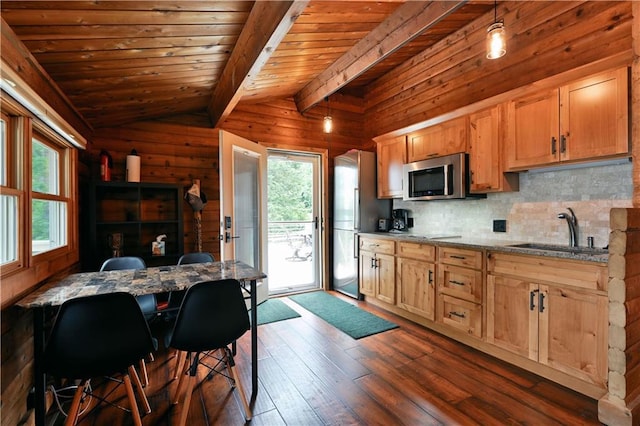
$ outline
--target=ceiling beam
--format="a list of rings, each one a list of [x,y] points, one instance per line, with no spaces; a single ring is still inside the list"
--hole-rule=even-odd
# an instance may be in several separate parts
[[[213,126],[218,127],[228,116],[242,97],[245,88],[258,74],[299,16],[306,7],[308,0],[304,1],[256,1],[220,78],[214,89],[208,108],[208,113]]]
[[[295,100],[298,111],[304,112],[331,94],[335,92],[384,59],[405,44],[465,4],[465,1],[444,1],[420,2],[410,1],[405,3],[360,41],[295,95]]]

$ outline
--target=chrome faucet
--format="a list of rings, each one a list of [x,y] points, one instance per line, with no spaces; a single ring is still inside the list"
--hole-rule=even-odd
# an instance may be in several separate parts
[[[569,229],[569,247],[578,247],[578,222],[574,212],[571,208],[567,208],[570,214],[564,213],[560,213],[556,216],[560,219],[566,219]]]

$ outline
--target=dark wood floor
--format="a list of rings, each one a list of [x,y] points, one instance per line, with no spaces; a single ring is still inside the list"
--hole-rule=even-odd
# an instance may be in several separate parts
[[[253,425],[433,425],[516,425],[597,425],[597,402],[537,376],[492,358],[433,332],[355,300],[343,298],[399,324],[400,328],[357,340],[349,337],[289,300],[285,299],[302,317],[259,326],[259,391],[253,406]],[[222,376],[216,376],[211,380],[205,380],[194,393],[189,412],[188,425],[238,425],[244,423],[240,403]],[[153,362],[148,364],[151,382],[147,392],[153,412],[142,419],[145,425],[175,425],[184,406],[169,404],[177,383],[168,381],[174,361],[162,348]],[[129,415],[111,407],[107,407],[82,420],[81,425],[130,425]],[[248,333],[239,341],[237,362],[246,390],[250,393],[250,343]],[[121,405],[127,404],[122,394]]]

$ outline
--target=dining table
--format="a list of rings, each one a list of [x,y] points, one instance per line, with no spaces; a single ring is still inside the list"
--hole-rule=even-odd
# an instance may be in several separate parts
[[[257,319],[257,284],[259,280],[266,278],[266,274],[255,268],[240,261],[229,260],[194,264],[159,266],[136,270],[119,270],[95,272],[82,272],[69,275],[58,281],[45,284],[16,303],[23,309],[33,309],[35,390],[34,395],[35,425],[44,425],[46,414],[46,374],[44,370],[44,353],[46,334],[46,320],[45,311],[50,308],[56,308],[68,300],[79,297],[119,292],[126,292],[137,296],[185,290],[195,283],[206,281],[218,281],[226,279],[236,279],[249,295],[250,302],[251,336],[251,366],[252,388],[251,399],[254,401],[258,388]]]

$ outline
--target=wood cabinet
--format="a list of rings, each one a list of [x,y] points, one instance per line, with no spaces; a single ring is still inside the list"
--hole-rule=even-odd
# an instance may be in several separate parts
[[[519,190],[519,179],[517,173],[505,173],[504,142],[506,131],[506,104],[501,104],[469,115],[469,160],[470,192],[477,193],[515,191]]]
[[[467,151],[468,139],[468,117],[462,117],[410,133],[407,137],[407,156],[408,162],[412,162]]]
[[[360,292],[366,296],[374,297],[389,304],[395,304],[396,300],[395,292],[395,260],[394,256],[395,246],[395,242],[390,240],[376,239],[365,237],[360,237],[359,256],[359,282]]]
[[[608,319],[608,298],[606,292],[607,266],[599,264],[496,253],[491,253],[488,263],[487,290],[487,342],[519,355],[533,360],[606,389],[607,377]]]
[[[108,236],[118,233],[123,235],[121,256],[137,256],[142,258],[148,266],[176,264],[178,259],[183,253],[184,236],[183,229],[183,191],[180,185],[149,183],[106,182],[93,182],[89,196],[89,225],[88,248],[91,254],[83,264],[83,269],[89,271],[98,270],[104,261],[113,256]],[[156,255],[152,254],[152,244],[158,235],[166,235],[164,254]]]
[[[406,242],[398,242],[397,259],[397,280],[398,298],[397,305],[401,308],[430,320],[435,320],[435,290],[436,272],[435,262],[436,250],[435,246],[426,244]]]
[[[568,84],[557,89],[543,91],[508,102],[507,170],[521,170],[531,167],[623,155],[629,153],[628,116],[628,72],[626,67],[620,69],[602,73]]]
[[[403,135],[387,140],[377,142],[377,194],[378,198],[402,198],[403,194],[403,166],[407,161],[406,136]]]
[[[482,338],[483,292],[483,256],[482,251],[463,248],[446,247],[438,247],[438,305],[437,314],[439,322],[478,338]]]

